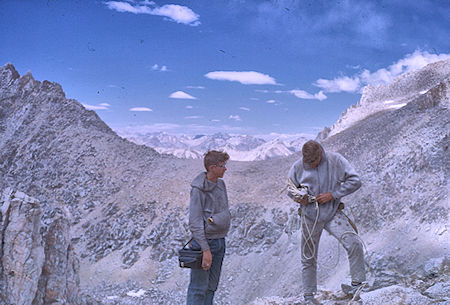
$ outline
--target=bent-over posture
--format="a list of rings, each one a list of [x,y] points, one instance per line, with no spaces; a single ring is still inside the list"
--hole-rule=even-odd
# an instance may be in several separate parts
[[[325,152],[321,145],[315,141],[307,141],[302,148],[302,157],[293,164],[289,172],[289,178],[296,187],[307,186],[311,195],[315,197],[316,202],[296,196],[292,190],[288,190],[288,195],[301,205],[302,221],[302,236],[301,240],[302,256],[302,275],[305,304],[321,304],[313,297],[317,290],[317,253],[320,237],[324,229],[339,241],[345,249],[348,256],[352,281],[352,286],[342,285],[344,292],[351,295],[365,284],[366,277],[365,272],[363,246],[345,214],[339,209],[340,199],[360,188],[361,182],[359,176],[347,160],[341,154],[330,152]]]

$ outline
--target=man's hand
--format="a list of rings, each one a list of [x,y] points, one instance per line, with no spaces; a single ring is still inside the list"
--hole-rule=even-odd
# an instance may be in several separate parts
[[[304,198],[300,198],[298,197],[293,200],[302,205],[307,205],[309,203],[308,200],[309,199]]]
[[[202,268],[205,270],[209,270],[211,268],[212,260],[212,255],[210,251],[210,249],[206,249],[208,250],[203,251]]]
[[[319,204],[323,204],[332,201],[334,199],[330,192],[328,192],[326,193],[320,194],[316,196],[316,200]]]

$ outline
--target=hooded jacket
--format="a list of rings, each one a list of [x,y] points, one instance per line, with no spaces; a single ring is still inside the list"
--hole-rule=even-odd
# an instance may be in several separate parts
[[[341,198],[354,192],[361,187],[361,182],[359,176],[351,165],[343,156],[338,153],[330,152],[326,153],[321,145],[322,153],[322,158],[317,168],[313,168],[302,161],[304,160],[301,158],[293,164],[289,172],[288,176],[297,187],[301,184],[308,186],[311,195],[316,196],[322,193],[330,192],[335,200],[323,204],[319,204],[318,216],[318,222],[328,222],[336,213]],[[303,215],[313,220],[317,217],[317,212],[314,204],[310,204],[305,205],[301,205]],[[292,194],[288,194],[292,199]]]
[[[192,233],[193,238],[201,247],[203,251],[210,249],[206,239],[213,239],[222,238],[227,235],[230,225],[231,215],[229,210],[227,193],[224,181],[220,178],[216,184],[206,178],[206,172],[202,172],[193,180],[191,184],[189,222],[189,227]],[[210,223],[206,220],[211,217],[214,222]]]

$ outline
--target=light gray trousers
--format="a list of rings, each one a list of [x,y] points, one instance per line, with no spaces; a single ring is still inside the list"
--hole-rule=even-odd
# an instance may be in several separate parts
[[[317,260],[318,246],[323,229],[338,240],[347,252],[349,262],[352,281],[357,282],[362,282],[366,280],[364,260],[364,253],[362,243],[356,235],[345,232],[355,232],[345,215],[339,210],[329,222],[323,223],[317,223],[313,232],[314,221],[302,216],[302,237],[301,241],[302,251],[302,276],[304,291],[307,294],[317,292]],[[306,242],[311,232],[311,239]],[[313,247],[311,243],[315,244]]]

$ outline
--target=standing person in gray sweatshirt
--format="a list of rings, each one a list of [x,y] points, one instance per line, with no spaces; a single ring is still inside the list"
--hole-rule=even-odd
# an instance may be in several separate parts
[[[293,164],[289,172],[289,178],[295,187],[288,189],[288,196],[300,204],[302,217],[302,236],[301,241],[302,251],[302,275],[305,304],[321,304],[313,297],[317,290],[317,252],[321,234],[324,229],[339,241],[345,249],[348,256],[352,281],[352,285],[342,285],[344,292],[350,295],[357,293],[365,286],[365,272],[363,246],[348,219],[339,208],[341,198],[356,191],[362,185],[359,176],[347,160],[341,154],[330,152],[325,152],[321,145],[315,141],[307,141],[302,148],[302,157]],[[308,188],[310,197],[301,195],[295,190],[304,186]]]
[[[201,249],[203,252],[202,269],[191,269],[190,282],[187,294],[187,305],[212,305],[215,292],[218,286],[223,260],[225,253],[225,237],[229,231],[231,215],[229,210],[227,193],[224,181],[222,179],[226,170],[226,163],[230,157],[227,153],[213,150],[206,153],[204,157],[204,166],[206,171],[199,174],[191,183],[189,222],[189,227],[193,237],[191,247],[195,249]]]

